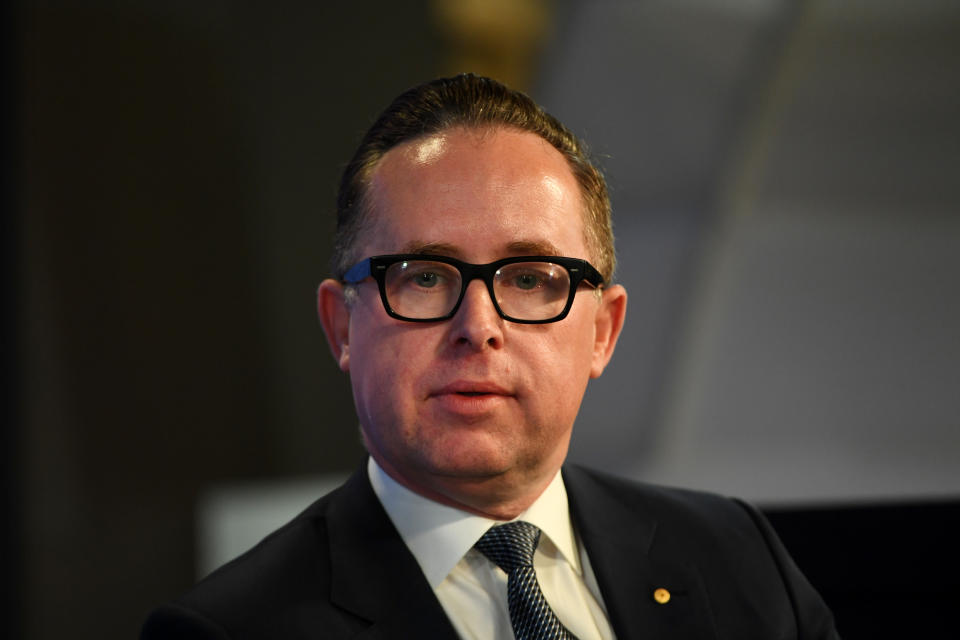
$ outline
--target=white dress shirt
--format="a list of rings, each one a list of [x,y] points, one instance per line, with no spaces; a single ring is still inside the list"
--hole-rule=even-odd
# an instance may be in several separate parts
[[[503,523],[434,502],[407,489],[389,477],[371,457],[368,464],[368,474],[375,493],[406,544],[418,562],[426,578],[461,638],[468,640],[510,639],[514,637],[510,621],[507,600],[507,574],[472,546],[491,526]],[[562,623],[581,640],[611,640],[615,637],[609,624],[597,583],[584,548],[577,540],[570,520],[567,496],[559,471],[544,493],[516,519],[533,523],[543,531],[534,559],[535,571],[544,596]]]

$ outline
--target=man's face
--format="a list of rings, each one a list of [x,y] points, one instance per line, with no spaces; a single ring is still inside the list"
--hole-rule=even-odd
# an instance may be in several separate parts
[[[571,431],[588,379],[599,375],[612,353],[626,303],[621,287],[611,287],[600,298],[588,287],[581,288],[566,319],[541,326],[513,323],[499,317],[481,280],[471,282],[455,318],[443,322],[413,323],[389,318],[383,307],[374,280],[362,281],[341,330],[323,323],[341,367],[350,373],[356,407],[368,450],[386,471],[404,485],[430,498],[485,512],[471,497],[475,491],[485,496],[532,488],[538,495],[565,459]],[[381,254],[419,252],[446,255],[475,264],[518,255],[556,255],[590,259],[584,240],[582,201],[578,185],[562,155],[537,135],[508,129],[454,129],[401,145],[388,152],[374,171],[369,194],[372,215],[371,234],[361,241],[360,258]],[[321,318],[324,313],[321,286]]]

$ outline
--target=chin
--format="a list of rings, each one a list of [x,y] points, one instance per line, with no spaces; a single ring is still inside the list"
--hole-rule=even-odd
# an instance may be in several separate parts
[[[472,450],[468,455],[452,456],[448,454],[433,456],[421,461],[421,467],[426,473],[437,476],[467,479],[485,479],[502,475],[511,469],[515,464],[513,460],[507,459],[502,454],[492,455],[485,455]]]

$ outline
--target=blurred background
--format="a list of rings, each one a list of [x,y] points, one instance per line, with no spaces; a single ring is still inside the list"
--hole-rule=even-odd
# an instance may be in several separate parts
[[[631,477],[742,496],[764,506],[814,583],[828,596],[849,639],[869,613],[840,605],[882,568],[889,590],[869,600],[909,608],[926,601],[930,620],[943,593],[959,596],[956,544],[960,467],[960,5],[953,0],[787,1],[444,0],[244,3],[143,0],[22,1],[6,3],[2,38],[8,102],[4,123],[4,350],[5,384],[3,575],[8,638],[133,638],[149,608],[182,592],[221,554],[285,520],[363,460],[347,381],[330,358],[314,314],[314,290],[327,271],[336,182],[362,133],[396,93],[437,75],[476,70],[528,92],[590,143],[611,184],[620,263],[618,278],[631,294],[627,327],[609,371],[587,391],[570,458]],[[864,526],[907,553],[837,568],[863,541]],[[925,637],[958,637],[941,626]],[[927,590],[905,605],[908,590]]]

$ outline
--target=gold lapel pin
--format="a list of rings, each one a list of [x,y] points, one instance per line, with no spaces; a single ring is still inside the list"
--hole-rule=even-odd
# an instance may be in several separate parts
[[[662,588],[658,588],[653,592],[653,597],[656,602],[660,604],[665,604],[669,602],[671,598],[671,594],[668,589]]]

